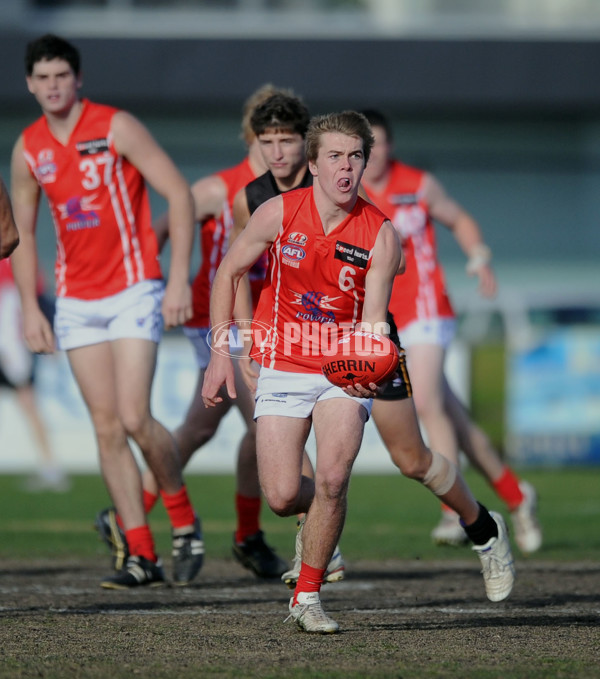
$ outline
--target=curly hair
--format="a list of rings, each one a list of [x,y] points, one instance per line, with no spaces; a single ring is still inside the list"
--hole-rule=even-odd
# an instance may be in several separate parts
[[[304,139],[310,118],[307,108],[299,97],[281,92],[268,98],[264,103],[257,107],[251,117],[251,128],[257,136],[273,129],[300,134]]]

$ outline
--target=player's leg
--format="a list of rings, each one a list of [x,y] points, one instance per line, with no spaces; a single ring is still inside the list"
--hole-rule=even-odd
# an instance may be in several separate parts
[[[223,391],[223,401],[219,403],[213,408],[205,408],[201,395],[204,372],[202,368],[199,372],[194,393],[185,415],[183,422],[172,432],[179,453],[180,467],[185,468],[195,452],[204,445],[209,442],[216,433],[220,423],[230,409],[232,404],[227,394]],[[154,503],[150,501],[157,498],[160,488],[151,470],[147,469],[143,476],[143,484],[145,493],[148,497],[146,511],[150,510]]]
[[[361,444],[364,426],[369,412],[355,399],[328,399],[317,403],[313,412],[313,421],[317,451],[314,498],[306,517],[304,528],[303,560],[315,567],[326,569],[341,534],[346,514],[347,493],[351,469]]]
[[[256,444],[256,424],[254,420],[254,397],[242,379],[238,361],[234,361],[235,382],[237,397],[235,404],[238,408],[245,424],[246,430],[239,444],[236,468],[236,487],[235,504],[237,524],[233,539],[232,552],[235,559],[259,577],[270,578],[280,577],[288,568],[287,562],[277,555],[276,551],[266,542],[260,523],[261,501],[262,495],[259,481]]]
[[[453,423],[444,406],[444,385],[445,381],[443,369],[446,349],[440,344],[416,342],[405,347],[413,390],[413,397],[418,418],[425,430],[430,448],[439,452],[456,465],[459,461],[459,452],[457,438]],[[459,522],[458,516],[446,505],[442,505],[442,514],[439,522],[432,531],[431,538],[438,544],[458,545],[466,543],[466,536]]]
[[[101,471],[110,496],[122,519],[124,534],[128,547],[128,553],[134,561],[140,577],[129,583],[129,577],[122,584],[120,576],[124,571],[118,574],[119,581],[114,583],[111,577],[103,579],[102,586],[112,588],[128,587],[137,584],[159,584],[164,582],[164,575],[156,554],[153,537],[147,524],[141,501],[141,478],[138,466],[128,442],[127,435],[118,411],[114,360],[110,342],[105,341],[90,345],[68,350],[67,354],[71,368],[91,417],[97,441]],[[123,553],[120,566],[125,566]]]
[[[257,417],[257,449],[259,476],[262,490],[269,506],[277,515],[285,517],[307,511],[313,499],[314,493],[314,482],[301,474],[304,446],[310,432],[311,422],[308,417],[292,417],[277,415],[265,415]]]
[[[117,389],[116,397],[119,416],[127,432],[139,447],[160,488],[160,494],[171,523],[173,536],[173,580],[177,585],[186,584],[195,576],[202,566],[204,549],[199,522],[191,503],[182,476],[178,450],[173,435],[151,414],[150,403],[151,387],[156,364],[157,344],[151,340],[135,338],[121,338],[111,341],[115,369]]]
[[[483,475],[506,505],[510,513],[515,531],[515,539],[521,551],[527,554],[537,551],[542,543],[542,532],[537,517],[537,495],[535,489],[527,482],[520,479],[509,466],[505,464],[484,431],[472,420],[468,411],[455,394],[446,380],[445,389],[445,407],[451,418],[457,434],[460,448],[471,462]]]
[[[231,402],[225,393],[223,402],[211,409],[205,408],[201,398],[202,383],[204,371],[200,369],[194,395],[186,413],[184,421],[172,434],[178,450],[181,467],[185,467],[196,450],[213,437],[222,418],[228,412]],[[110,549],[115,569],[119,570],[127,557],[126,542],[123,535],[121,518],[113,508],[105,508],[96,515],[95,526],[103,540]],[[142,475],[143,493],[142,497],[145,514],[149,514],[160,497],[160,488],[151,469],[146,467]]]
[[[487,596],[494,601],[502,600],[510,594],[514,581],[514,566],[504,520],[501,516],[490,512],[475,500],[456,465],[440,454],[429,450],[422,439],[412,398],[405,398],[401,400],[375,400],[372,413],[373,419],[393,461],[405,476],[418,480],[459,515],[463,526],[482,562]]]
[[[321,606],[319,593],[326,576],[327,569],[340,538],[346,516],[348,487],[352,466],[360,447],[365,422],[369,411],[356,399],[332,398],[317,402],[313,411],[313,420],[317,451],[314,498],[306,516],[300,537],[302,545],[301,567],[290,606],[290,615],[302,629],[308,632],[330,633],[338,631],[338,624],[325,614]]]

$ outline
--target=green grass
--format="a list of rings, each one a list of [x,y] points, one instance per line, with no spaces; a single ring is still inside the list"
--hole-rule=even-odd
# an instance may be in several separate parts
[[[506,350],[503,341],[481,343],[471,348],[471,392],[472,414],[475,421],[485,430],[495,447],[500,453],[504,452],[506,385]]]
[[[22,476],[0,476],[0,558],[21,557],[59,557],[105,555],[105,550],[92,528],[94,516],[98,510],[108,505],[109,500],[101,478],[95,475],[75,476],[71,490],[64,494],[45,493],[30,494],[21,490]],[[344,554],[348,559],[374,559],[399,558],[416,559],[465,558],[465,550],[441,549],[430,544],[429,533],[439,517],[439,507],[435,498],[421,486],[396,474],[384,475],[354,475],[350,487],[348,516],[342,542]],[[540,498],[540,517],[544,531],[544,545],[535,558],[570,561],[597,559],[600,542],[596,519],[600,513],[600,498],[598,492],[599,468],[569,468],[546,470],[528,470],[522,474],[537,487]],[[234,523],[234,477],[226,475],[194,476],[187,479],[190,495],[202,517],[208,556],[229,557]],[[293,553],[295,519],[280,519],[263,506],[262,523],[270,542],[284,555]],[[481,477],[467,469],[467,479],[476,496],[488,507],[505,513],[505,509]],[[151,517],[159,551],[165,555],[169,550],[169,526],[163,507],[157,507]]]

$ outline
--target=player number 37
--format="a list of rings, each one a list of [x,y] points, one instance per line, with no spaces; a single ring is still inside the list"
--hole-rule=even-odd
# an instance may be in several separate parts
[[[98,155],[93,158],[87,158],[81,161],[79,165],[79,169],[84,175],[82,179],[82,185],[87,190],[92,190],[100,186],[102,182],[101,172],[104,176],[104,185],[109,185],[111,181],[113,158],[109,153],[105,155]]]

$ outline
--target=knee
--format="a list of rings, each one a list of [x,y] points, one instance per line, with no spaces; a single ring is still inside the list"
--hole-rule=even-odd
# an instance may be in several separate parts
[[[296,514],[297,496],[292,497],[288,495],[287,496],[280,493],[274,493],[266,494],[265,492],[265,497],[270,508],[277,516],[286,517]]]
[[[407,446],[395,441],[394,445],[389,447],[389,450],[392,461],[404,476],[412,480],[422,481],[426,474],[431,464],[431,459],[429,451],[421,439],[412,445]]]
[[[403,456],[398,466],[403,476],[417,481],[422,482],[430,465],[429,457],[424,452],[417,454],[411,454]]]
[[[211,440],[216,433],[217,427],[214,427],[206,425],[196,426],[192,423],[184,422],[175,433],[175,437],[182,454],[189,453],[188,458],[194,452]]]
[[[343,469],[334,469],[326,471],[321,471],[315,481],[315,494],[329,501],[337,501],[346,497],[349,481],[349,474]]]
[[[148,424],[151,418],[147,415],[140,412],[130,411],[132,412],[126,412],[121,414],[121,423],[128,436],[132,437],[136,441],[142,439],[148,427]]]
[[[99,451],[101,456],[107,451],[111,451],[120,448],[121,444],[126,440],[127,435],[120,420],[116,417],[106,417],[95,415],[93,419],[94,430],[98,444]]]
[[[297,513],[297,507],[300,489],[299,486],[265,486],[264,483],[261,487],[263,494],[270,508],[276,515],[284,517],[291,516]]]

